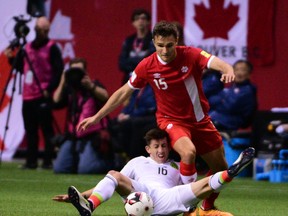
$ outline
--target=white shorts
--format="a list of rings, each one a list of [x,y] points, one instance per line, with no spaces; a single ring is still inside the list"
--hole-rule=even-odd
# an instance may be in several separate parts
[[[180,213],[189,211],[189,207],[194,207],[199,201],[199,199],[197,199],[192,191],[191,186],[192,185],[188,184],[176,186],[172,188],[167,189],[159,188],[152,188],[138,182],[134,180],[130,180],[132,181],[132,185],[135,191],[141,191],[145,192],[150,195],[152,199],[154,204],[154,208],[153,215],[176,215]]]

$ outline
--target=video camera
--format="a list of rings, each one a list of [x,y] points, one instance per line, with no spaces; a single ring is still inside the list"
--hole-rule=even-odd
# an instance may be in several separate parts
[[[14,31],[17,38],[26,37],[28,34],[30,30],[28,26],[27,27],[26,23],[30,22],[32,18],[31,19],[31,15],[29,18],[25,19],[24,16],[25,15],[18,15],[20,16],[15,16],[12,18],[16,21],[16,25],[14,27]]]
[[[85,71],[83,69],[74,67],[75,68],[69,68],[65,73],[65,79],[68,86],[74,88],[78,89],[81,88],[81,81],[85,74]]]
[[[30,31],[29,27],[26,24],[32,20],[32,19],[31,15],[29,18],[25,18],[24,15],[20,15],[18,16],[14,16],[13,18],[16,22],[16,23],[13,29],[16,36],[16,38],[15,39],[11,41],[10,46],[12,49],[19,46],[20,44],[20,40],[21,38],[25,40],[25,38],[28,34]]]

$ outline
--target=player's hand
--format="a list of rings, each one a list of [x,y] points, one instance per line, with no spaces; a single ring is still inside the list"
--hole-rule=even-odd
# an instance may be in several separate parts
[[[65,202],[69,203],[70,202],[69,198],[67,194],[63,195],[57,195],[52,198],[52,200],[60,202]]]
[[[77,126],[77,131],[84,131],[92,125],[97,123],[97,121],[94,116],[90,117],[89,117],[82,120]]]
[[[233,82],[235,78],[235,76],[233,72],[225,74],[222,74],[220,81],[221,79],[221,82],[228,83]]]

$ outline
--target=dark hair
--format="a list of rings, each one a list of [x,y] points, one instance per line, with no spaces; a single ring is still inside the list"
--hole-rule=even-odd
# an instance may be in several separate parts
[[[139,9],[135,9],[132,13],[131,18],[132,23],[134,20],[135,22],[136,16],[142,15],[140,14],[145,14],[146,17],[149,22],[151,20],[151,16],[149,12],[147,10],[140,8]]]
[[[157,140],[165,138],[167,138],[167,142],[170,143],[170,138],[168,133],[164,130],[162,130],[158,128],[154,128],[150,130],[149,130],[144,137],[145,141],[146,141],[146,145],[149,145],[152,139],[153,141],[153,139]]]
[[[183,27],[179,22],[175,21],[173,22],[172,22],[176,27],[177,28],[178,36],[178,45],[184,45],[184,34]]]
[[[252,63],[247,60],[241,59],[239,60],[237,60],[234,64],[233,66],[236,66],[236,64],[241,63],[245,63],[248,68],[248,72],[251,73],[252,73],[253,69],[253,67]]]
[[[176,39],[178,36],[178,31],[176,25],[170,22],[165,21],[161,21],[157,23],[156,24],[153,29],[152,35],[153,39],[156,35],[159,35],[163,37],[167,37],[173,35]]]
[[[74,58],[72,59],[71,59],[69,63],[69,67],[71,67],[72,64],[81,63],[83,64],[84,68],[85,71],[87,68],[87,63],[86,59],[82,58]]]

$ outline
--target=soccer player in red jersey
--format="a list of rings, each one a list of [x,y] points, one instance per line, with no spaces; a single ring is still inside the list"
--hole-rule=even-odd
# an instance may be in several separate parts
[[[204,69],[209,68],[222,72],[221,81],[227,83],[232,82],[235,77],[232,66],[217,57],[197,48],[185,46],[177,46],[178,38],[177,29],[175,25],[165,21],[161,21],[154,26],[152,35],[156,52],[141,61],[135,69],[129,81],[116,91],[112,95],[100,111],[93,116],[85,119],[78,126],[78,130],[84,130],[93,124],[95,124],[125,101],[132,93],[136,89],[143,88],[148,82],[153,89],[157,105],[157,111],[156,115],[158,126],[168,132],[171,139],[171,144],[173,148],[181,156],[180,170],[182,182],[185,184],[196,180],[197,176],[195,165],[196,151],[210,167],[210,174],[227,169],[227,165],[224,154],[224,149],[221,136],[211,121],[208,115],[209,105],[202,88],[201,76]],[[214,203],[219,194],[214,192],[210,197],[204,200],[201,207],[201,215],[214,215],[231,216],[230,213],[220,211],[215,208]]]

